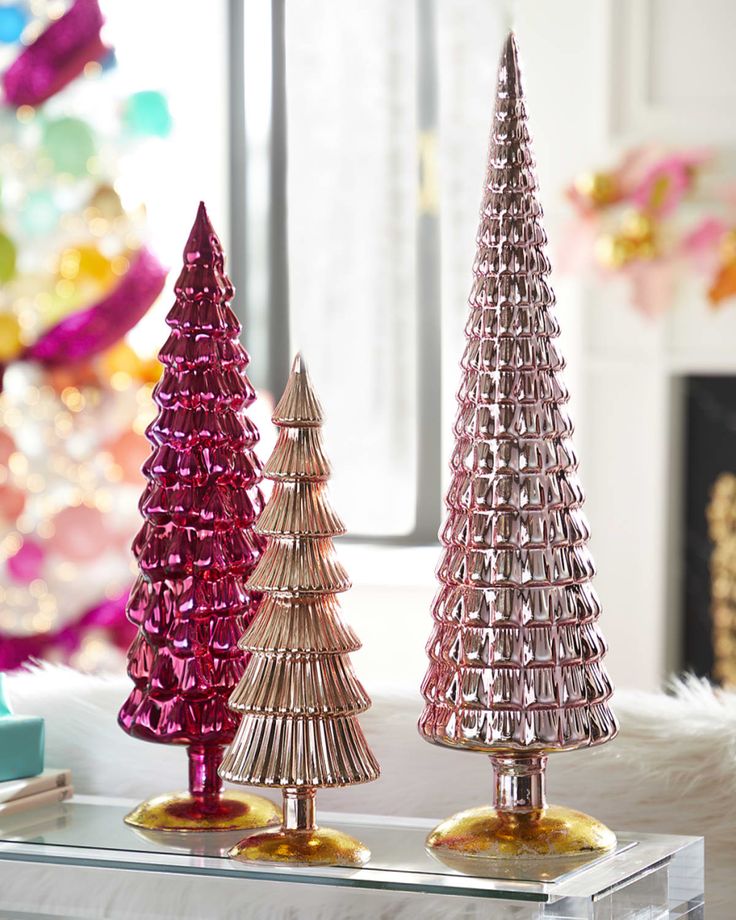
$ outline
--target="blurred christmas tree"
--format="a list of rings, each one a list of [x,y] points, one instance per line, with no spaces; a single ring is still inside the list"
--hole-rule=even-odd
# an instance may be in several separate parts
[[[168,133],[171,119],[163,95],[147,91],[121,97],[110,78],[116,59],[102,37],[103,18],[96,0],[61,2],[31,0],[0,5],[0,67],[4,96],[0,114],[0,364],[4,388],[0,400],[0,670],[14,667],[33,656],[94,668],[121,657],[132,635],[123,613],[131,580],[129,543],[137,527],[137,499],[141,486],[139,466],[148,454],[143,433],[154,412],[149,394],[158,374],[158,364],[141,358],[123,341],[126,334],[154,303],[164,284],[165,270],[144,244],[145,211],[140,203],[120,200],[120,162],[131,147]]]

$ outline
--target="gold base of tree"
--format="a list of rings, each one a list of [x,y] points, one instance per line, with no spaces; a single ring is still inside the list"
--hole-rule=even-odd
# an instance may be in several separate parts
[[[581,859],[589,859],[616,847],[616,837],[604,824],[591,816],[568,808],[547,804],[544,792],[546,756],[491,756],[495,780],[493,806],[483,806],[458,813],[440,823],[427,837],[427,845],[442,862],[458,870],[476,873],[478,859],[511,860],[527,859],[536,860],[554,859],[555,874],[562,872],[560,860],[566,860],[571,869],[580,865]]]
[[[363,866],[370,857],[370,852],[364,844],[351,836],[335,829],[318,827],[316,823],[315,801],[316,789],[293,787],[283,789],[283,818],[281,827],[266,828],[245,838],[228,851],[232,858],[248,861],[318,865]]]
[[[274,803],[264,797],[231,790],[220,792],[216,806],[210,809],[201,808],[197,799],[187,792],[165,794],[143,802],[124,818],[125,823],[138,829],[153,831],[171,831],[200,833],[204,831],[241,831],[251,828],[261,828],[275,823],[280,818],[278,810]]]

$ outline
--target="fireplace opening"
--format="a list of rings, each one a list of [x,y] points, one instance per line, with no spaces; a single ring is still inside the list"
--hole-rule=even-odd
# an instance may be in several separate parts
[[[736,685],[736,376],[691,376],[685,379],[685,417],[684,584],[685,607],[682,664],[686,669],[724,684]]]

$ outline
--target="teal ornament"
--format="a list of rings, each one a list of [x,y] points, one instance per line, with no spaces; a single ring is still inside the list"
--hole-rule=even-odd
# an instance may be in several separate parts
[[[22,716],[13,714],[5,694],[4,675],[0,673],[0,782],[38,775],[44,770],[44,720],[36,716]]]
[[[20,222],[23,230],[30,236],[43,236],[55,230],[58,225],[60,214],[51,192],[46,190],[39,190],[28,194],[23,205],[20,217]]]
[[[0,231],[0,283],[7,283],[15,276],[16,270],[16,247],[12,240],[4,233]]]
[[[141,91],[130,96],[125,104],[123,118],[124,126],[131,135],[165,137],[170,133],[172,126],[172,120],[167,101],[164,95],[157,91]]]
[[[28,14],[26,10],[22,5],[16,4],[0,6],[0,43],[11,44],[18,42],[29,20]]]
[[[88,171],[87,162],[96,152],[95,138],[88,124],[80,119],[72,117],[64,117],[47,122],[43,130],[42,146],[52,161],[57,171],[75,176],[84,176]]]

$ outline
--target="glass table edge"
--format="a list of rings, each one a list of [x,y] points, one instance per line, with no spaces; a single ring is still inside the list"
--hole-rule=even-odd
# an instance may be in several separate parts
[[[320,867],[318,875],[308,868],[300,868],[245,865],[219,857],[189,854],[159,853],[147,861],[143,851],[109,850],[103,848],[8,841],[0,841],[0,860],[86,867],[96,866],[114,869],[270,881],[450,895],[478,898],[548,902],[571,896],[597,900],[655,871],[682,849],[702,839],[698,837],[622,834],[619,838],[634,841],[643,857],[642,866],[605,882],[607,859],[597,861],[585,870],[586,877],[603,876],[603,886],[586,894],[579,891],[580,871],[551,883],[456,875],[433,875],[414,869],[399,870],[368,866],[358,870],[341,867]],[[437,823],[431,819],[324,812],[322,818],[329,823],[430,830]],[[126,798],[89,796],[79,795],[63,804],[105,805],[129,808],[137,802]],[[662,850],[662,843],[665,839],[668,845]],[[403,881],[397,876],[411,876]],[[115,851],[115,858],[107,856]]]
[[[401,882],[394,877],[399,873],[389,870],[363,868],[351,874],[300,874],[284,869],[251,866],[237,867],[228,871],[217,871],[217,866],[222,860],[206,857],[199,858],[199,864],[173,862],[178,858],[172,855],[165,862],[160,860],[153,864],[137,859],[113,859],[88,856],[82,847],[78,850],[85,855],[75,855],[75,848],[65,847],[66,854],[60,857],[56,846],[45,848],[41,845],[34,845],[35,853],[19,845],[0,843],[0,866],[5,862],[31,863],[82,868],[96,867],[124,871],[136,871],[205,877],[209,878],[263,881],[414,893],[458,896],[485,900],[508,900],[544,903],[556,899],[546,892],[504,888],[479,888],[475,883],[480,880],[472,878],[471,883],[459,876],[442,876],[443,884],[435,883],[422,873],[411,873],[412,881]],[[54,853],[43,853],[43,849],[51,849]]]

